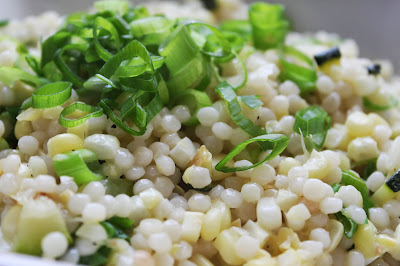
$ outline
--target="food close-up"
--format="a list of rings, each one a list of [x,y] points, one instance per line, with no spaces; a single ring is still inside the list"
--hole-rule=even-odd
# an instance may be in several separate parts
[[[293,30],[294,23],[280,3],[221,1],[156,2],[96,1],[90,9],[65,15],[43,9],[42,15],[0,20],[0,265],[65,265],[167,266],[270,265],[400,265],[400,80],[390,60],[361,57],[356,40],[323,31],[300,33]]]

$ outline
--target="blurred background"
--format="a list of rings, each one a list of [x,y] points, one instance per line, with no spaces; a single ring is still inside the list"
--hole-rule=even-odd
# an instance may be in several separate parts
[[[342,37],[355,39],[359,46],[361,56],[373,59],[390,59],[395,66],[395,72],[400,73],[400,0],[344,0],[269,0],[268,2],[285,4],[288,15],[294,23],[294,29],[299,32],[324,30],[330,32],[336,32]],[[22,18],[28,15],[37,15],[47,10],[54,10],[64,15],[74,11],[85,9],[91,6],[95,0],[0,0],[0,19],[13,18]]]

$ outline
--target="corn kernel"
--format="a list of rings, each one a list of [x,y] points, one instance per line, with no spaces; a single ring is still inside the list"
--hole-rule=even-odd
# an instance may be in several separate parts
[[[73,134],[67,133],[63,133],[65,134],[60,134],[50,138],[47,144],[48,152],[51,158],[55,156],[57,154],[63,153],[84,148],[83,141],[82,139],[77,136]]]

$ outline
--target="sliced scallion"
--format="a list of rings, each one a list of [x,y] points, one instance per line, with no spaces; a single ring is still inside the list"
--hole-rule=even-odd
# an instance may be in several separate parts
[[[224,100],[227,104],[230,115],[232,119],[237,125],[251,136],[254,137],[267,134],[264,130],[257,126],[250,120],[246,117],[245,117],[241,111],[242,110],[236,94],[232,86],[226,82],[222,82],[216,87],[216,91]],[[269,149],[263,142],[259,142],[259,144],[264,150]]]
[[[42,109],[55,107],[64,104],[71,96],[72,84],[69,82],[56,82],[54,83],[46,84],[35,91],[32,95],[32,104],[33,108]]]
[[[390,96],[389,102],[390,103],[381,105],[382,104],[377,104],[372,101],[367,97],[363,97],[363,106],[367,109],[371,111],[375,111],[379,112],[380,111],[384,111],[395,107],[398,105],[398,101],[394,96]]]
[[[103,115],[103,111],[100,107],[88,105],[84,103],[78,102],[76,102],[71,105],[67,107],[61,112],[59,120],[60,125],[64,127],[69,128],[75,127],[83,123],[87,120],[92,117],[98,117],[102,115]],[[85,113],[86,114],[78,118],[68,118],[68,114],[69,115],[73,113],[78,110]]]
[[[317,75],[314,63],[309,57],[293,47],[288,46],[284,46],[280,51],[279,55],[280,57],[280,61],[282,66],[282,70],[279,76],[282,81],[291,80],[299,86],[302,95],[315,91],[316,87]],[[292,57],[305,63],[308,67],[301,66],[288,60],[288,57]]]
[[[320,150],[322,147],[326,138],[327,132],[331,125],[331,119],[329,115],[322,108],[318,106],[309,106],[311,107],[304,108],[296,112],[295,118],[295,122],[293,126],[293,130],[298,133],[303,135],[305,142],[306,147],[308,151],[312,151],[314,149]]]
[[[336,212],[335,215],[338,221],[342,223],[344,227],[344,232],[345,236],[349,239],[351,239],[358,228],[358,224],[352,220],[353,219],[347,217],[341,212]]]
[[[261,164],[274,158],[281,153],[282,153],[288,144],[290,139],[286,136],[281,134],[267,134],[256,137],[252,138],[239,144],[215,166],[215,170],[227,173],[247,170],[256,167]],[[261,161],[256,163],[249,166],[239,167],[229,167],[225,165],[243,150],[247,147],[245,146],[255,142],[260,142],[264,143],[266,147],[272,151]]]
[[[47,83],[46,80],[43,79],[28,73],[24,71],[17,68],[5,66],[1,66],[0,69],[0,82],[9,87],[13,86],[15,82],[19,80],[35,87],[39,87]]]
[[[89,150],[83,149],[73,151],[62,154],[58,154],[53,157],[53,167],[59,177],[64,175],[73,177],[76,184],[81,185],[86,184],[92,181],[97,181],[103,179],[99,162],[96,154]]]
[[[249,20],[252,27],[253,41],[255,48],[264,50],[271,48],[277,48],[283,44],[289,27],[289,23],[284,17],[284,6],[277,4],[272,4],[257,2],[249,6]]]
[[[252,109],[258,108],[264,104],[261,100],[258,99],[260,98],[259,96],[251,95],[247,95],[243,96],[239,96],[242,101],[249,107]]]

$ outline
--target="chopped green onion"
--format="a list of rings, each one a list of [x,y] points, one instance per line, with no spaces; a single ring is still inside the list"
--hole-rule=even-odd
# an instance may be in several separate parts
[[[7,19],[1,19],[0,22],[0,28],[3,27],[7,26],[9,24],[9,20]]]
[[[296,112],[295,118],[295,122],[293,126],[293,130],[298,133],[303,135],[305,142],[306,147],[308,151],[312,151],[312,149],[320,150],[324,143],[328,130],[331,125],[331,118],[321,107],[317,106],[309,106],[311,107],[304,108]]]
[[[341,185],[337,183],[333,183],[335,184],[332,184],[332,188],[334,193],[338,192],[341,186]]]
[[[240,35],[244,40],[248,41],[251,39],[252,35],[252,27],[250,23],[246,20],[235,20],[231,19],[233,20],[227,20],[221,23],[220,28],[223,32],[227,31],[230,32],[234,32]]]
[[[377,160],[371,160],[369,161],[368,161],[364,169],[363,174],[363,179],[366,180],[367,180],[368,177],[377,170],[376,161]]]
[[[299,86],[302,95],[315,91],[316,87],[317,75],[314,63],[308,56],[299,51],[293,47],[288,46],[284,46],[280,51],[279,55],[282,68],[281,72],[279,76],[282,81],[291,80]],[[310,67],[305,67],[294,63],[288,60],[288,57],[293,57],[298,60],[300,60]]]
[[[120,51],[120,42],[119,35],[117,30],[111,22],[101,17],[97,17],[94,23],[93,30],[93,36],[94,46],[97,53],[100,58],[105,61],[109,60],[113,55],[101,45],[101,44],[98,37],[98,28],[102,27],[100,28],[107,30],[111,35],[111,36],[115,41],[115,45],[118,51],[119,49]]]
[[[119,216],[114,216],[112,217],[106,221],[100,222],[100,223],[106,231],[108,236],[108,238],[120,238],[125,240],[129,242],[129,236],[126,231],[132,229],[134,222],[128,218],[118,217]]]
[[[125,124],[124,123],[121,119],[116,116],[111,107],[113,105],[114,105],[112,100],[106,98],[102,98],[98,104],[101,108],[102,107],[104,112],[108,117],[111,120],[121,129],[132,135],[137,136],[143,135],[145,132],[144,128],[138,131],[131,128]]]
[[[399,170],[394,174],[386,181],[386,185],[394,192],[396,192],[400,191],[400,170]]]
[[[36,75],[41,76],[42,72],[42,71],[39,64],[38,60],[33,56],[29,54],[25,56],[25,60],[27,63],[36,74]]]
[[[10,148],[8,143],[4,138],[0,138],[0,151],[5,150]]]
[[[258,3],[251,4],[249,8],[249,20],[252,27],[253,41],[255,48],[263,50],[273,48],[277,48],[283,44],[289,27],[289,23],[284,17],[284,6],[277,4],[269,4],[260,2],[256,2]]]
[[[336,59],[341,57],[341,55],[340,51],[338,47],[335,47],[328,50],[318,54],[314,55],[314,58],[318,65],[320,66],[329,61],[333,59]]]
[[[352,220],[353,219],[347,217],[341,212],[336,212],[335,215],[338,221],[342,223],[344,227],[344,233],[347,238],[351,239],[358,228],[358,224]]]
[[[258,166],[262,164],[267,161],[271,160],[284,151],[284,150],[288,144],[290,139],[286,136],[281,134],[267,134],[256,137],[252,138],[241,143],[237,146],[216,165],[215,169],[222,172],[227,173],[240,171],[244,171]],[[261,142],[265,144],[268,148],[272,150],[263,160],[259,162],[249,166],[239,167],[227,167],[226,164],[243,150],[247,147],[245,146],[255,142]]]
[[[50,37],[43,42],[41,52],[42,57],[41,58],[41,68],[44,68],[46,64],[50,63],[54,58],[56,51],[63,47],[64,46],[68,43],[71,37],[71,33],[64,30],[61,30]]]
[[[377,104],[372,101],[367,97],[363,97],[363,106],[367,109],[373,111],[384,111],[395,107],[398,105],[398,101],[394,96],[390,96],[390,101],[388,104],[384,105]]]
[[[239,96],[242,101],[249,107],[252,109],[259,108],[257,107],[263,106],[264,103],[260,100],[258,99],[260,98],[259,96],[251,95],[248,95],[244,96]]]
[[[112,251],[112,249],[105,245],[103,245],[93,254],[92,255],[80,256],[78,264],[82,265],[99,266],[106,265],[108,261],[108,257],[109,257]]]
[[[81,185],[86,184],[92,181],[97,181],[103,179],[101,172],[100,165],[97,158],[96,154],[89,150],[85,149],[81,149],[79,150],[73,151],[62,154],[58,154],[53,157],[53,167],[59,177],[64,175],[73,177],[76,184]]]
[[[43,109],[46,108],[50,108],[58,106],[64,104],[71,96],[72,84],[69,82],[54,82],[56,83],[51,83],[43,86],[36,90],[32,95],[32,104],[33,108]]]
[[[236,94],[231,85],[226,82],[222,82],[217,86],[215,90],[224,100],[227,103],[229,112],[232,119],[237,125],[251,136],[254,137],[267,134],[264,130],[257,126],[250,120],[241,113],[241,107]],[[268,149],[263,142],[259,142],[260,147],[264,150]]]
[[[60,125],[64,127],[69,128],[75,127],[83,123],[87,120],[92,117],[98,117],[102,115],[103,115],[103,111],[100,107],[88,105],[84,103],[78,102],[76,102],[71,105],[67,107],[61,112],[59,120]],[[72,118],[67,118],[67,116],[75,112],[76,110],[83,111],[81,112],[88,113],[82,117],[70,119]]]
[[[109,11],[114,12],[120,15],[122,15],[128,12],[129,8],[129,2],[127,1],[110,0],[106,1],[96,1],[94,4],[95,9],[99,12],[104,12]]]
[[[374,206],[374,203],[369,196],[369,191],[364,181],[353,172],[351,171],[342,171],[342,178],[341,183],[345,185],[351,185],[355,187],[361,194],[363,199],[363,207],[367,214],[368,216],[369,212],[368,210]]]
[[[39,87],[45,84],[46,84],[46,80],[43,79],[28,73],[20,69],[6,66],[1,66],[0,69],[0,82],[2,82],[5,86],[12,87],[15,83],[15,82],[19,80],[23,82],[33,86],[34,87]]]
[[[171,104],[171,106],[180,105],[185,105],[189,108],[191,112],[191,116],[188,121],[184,122],[183,124],[187,126],[194,126],[198,124],[199,122],[196,115],[199,110],[204,107],[211,106],[212,103],[208,95],[204,92],[199,91],[192,89],[187,89],[173,96]]]
[[[372,75],[376,75],[380,74],[381,70],[381,65],[379,64],[374,64],[367,66],[367,68],[368,74]]]

